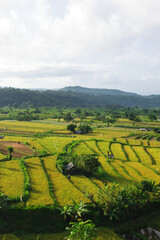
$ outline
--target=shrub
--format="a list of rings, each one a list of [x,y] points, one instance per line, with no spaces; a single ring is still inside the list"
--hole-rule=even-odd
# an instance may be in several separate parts
[[[14,150],[12,146],[8,146],[7,149],[9,153],[9,160],[13,159],[12,158],[12,154],[13,150]]]
[[[67,126],[67,130],[68,130],[74,133],[75,132],[75,128],[78,127],[74,124],[70,124]]]
[[[73,205],[68,205],[68,204],[63,207],[62,207],[61,211],[61,215],[64,215],[64,219],[67,220],[67,216],[69,220],[69,217],[71,221],[77,221],[78,218],[82,218],[81,219],[87,214],[88,214],[89,211],[87,207],[88,207],[87,204],[81,201],[78,203],[74,201],[73,200]]]
[[[91,220],[87,220],[87,221],[72,222],[70,223],[71,227],[68,227],[65,229],[70,231],[70,235],[67,237],[65,238],[68,240],[86,240],[91,239],[89,240],[95,239],[95,224],[93,224]]]
[[[68,122],[73,120],[73,118],[71,114],[71,112],[68,112],[64,114],[63,117],[64,121]]]
[[[4,209],[7,208],[9,201],[8,197],[1,191],[0,192],[0,209]]]
[[[60,172],[66,174],[65,167],[68,163],[73,162],[73,163],[75,166],[70,173],[75,174],[79,173],[88,174],[92,174],[97,171],[97,170],[100,165],[99,160],[98,162],[98,157],[94,155],[90,154],[77,155],[73,154],[61,153],[63,154],[59,154],[56,165]]]
[[[29,192],[31,188],[29,177],[25,163],[23,157],[20,162],[21,167],[24,175],[24,189],[23,200],[26,201],[27,201],[27,200],[29,197]]]
[[[82,124],[84,125],[81,125],[78,127],[79,129],[83,134],[87,133],[92,132],[92,128],[87,124]]]
[[[99,201],[101,205],[105,215],[111,220],[114,219],[118,219],[123,216],[131,215],[137,213],[138,215],[139,211],[139,210],[144,209],[151,199],[150,192],[153,192],[154,187],[154,183],[152,183],[148,181],[143,181],[139,184],[135,184],[128,186],[123,186],[123,188],[118,184],[107,185],[104,189],[100,191],[99,197]]]
[[[41,152],[40,150],[38,156],[40,157],[44,157],[50,155],[50,154],[45,151],[47,150],[42,150]]]
[[[154,192],[156,190],[155,181],[154,182],[147,180],[142,180],[140,184],[137,185],[138,188],[141,189],[142,192]]]
[[[75,158],[74,162],[77,167],[84,172],[91,174],[93,174],[95,171],[96,173],[96,171],[100,165],[99,160],[98,162],[98,157],[94,155],[88,154],[83,154],[85,155],[80,155]]]
[[[155,127],[154,129],[153,127],[153,131],[156,133],[160,133],[160,128],[159,127]]]

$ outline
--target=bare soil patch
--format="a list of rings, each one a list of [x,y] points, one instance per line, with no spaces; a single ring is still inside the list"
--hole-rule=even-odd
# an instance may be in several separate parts
[[[8,146],[12,146],[13,148],[13,152],[12,154],[13,158],[20,158],[24,156],[34,155],[34,150],[33,150],[28,146],[22,143],[15,142],[9,141],[0,141],[0,152],[5,155],[8,155],[8,151],[7,148]]]

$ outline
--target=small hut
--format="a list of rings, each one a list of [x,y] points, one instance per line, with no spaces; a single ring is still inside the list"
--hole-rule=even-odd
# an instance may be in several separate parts
[[[74,162],[72,162],[68,163],[65,167],[65,173],[66,175],[70,174],[74,174],[76,169],[74,164],[72,163]]]
[[[71,161],[70,163],[69,163],[65,166],[65,170],[68,171],[75,166],[74,165]]]
[[[109,150],[108,153],[108,158],[110,159],[114,159],[114,154],[109,154]]]
[[[75,134],[81,135],[82,133],[82,131],[78,130],[77,131],[76,129]]]
[[[140,131],[146,131],[146,128],[140,128]]]

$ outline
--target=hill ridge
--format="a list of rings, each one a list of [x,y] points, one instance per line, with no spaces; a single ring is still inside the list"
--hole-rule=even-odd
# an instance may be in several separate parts
[[[136,93],[121,91],[123,90],[113,89],[97,88],[90,88],[78,86],[69,86],[62,88],[57,91],[69,91],[83,93],[103,95],[119,95],[136,96],[141,96]]]
[[[49,106],[56,107],[54,106],[77,107],[95,107],[114,106],[131,107],[156,108],[160,108],[160,95],[156,96],[150,95],[152,96],[130,95],[123,95],[118,94],[112,95],[108,95],[100,93],[93,93],[68,91],[58,90],[59,91],[53,90],[31,90],[27,89],[9,88],[0,88],[0,107],[9,105],[12,106],[16,105],[25,107],[31,105],[35,107],[45,106]]]

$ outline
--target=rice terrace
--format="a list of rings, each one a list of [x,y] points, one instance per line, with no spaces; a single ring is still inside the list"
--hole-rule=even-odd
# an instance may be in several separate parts
[[[160,0],[135,0],[99,0],[0,0],[0,240],[160,240]]]
[[[64,231],[68,220],[77,215],[70,215],[66,210],[80,204],[87,206],[89,212],[78,215],[79,218],[90,219],[97,224],[96,239],[132,239],[132,235],[136,235],[139,240],[141,235],[139,231],[141,228],[152,227],[156,229],[160,228],[159,211],[154,210],[159,206],[160,192],[159,193],[160,176],[160,137],[159,132],[160,126],[159,122],[142,120],[136,122],[125,118],[120,118],[106,117],[101,120],[100,117],[90,116],[81,119],[74,113],[79,110],[71,109],[66,109],[62,116],[69,115],[76,116],[71,120],[66,120],[65,117],[28,121],[0,121],[0,183],[1,191],[8,199],[8,206],[5,211],[1,213],[0,223],[1,239],[64,239],[68,234]],[[125,226],[127,218],[131,221],[132,227]],[[12,223],[14,215],[18,228]],[[136,226],[137,221],[141,221],[137,230]],[[117,203],[117,198],[121,198],[121,202]],[[12,233],[19,230],[23,233]]]

